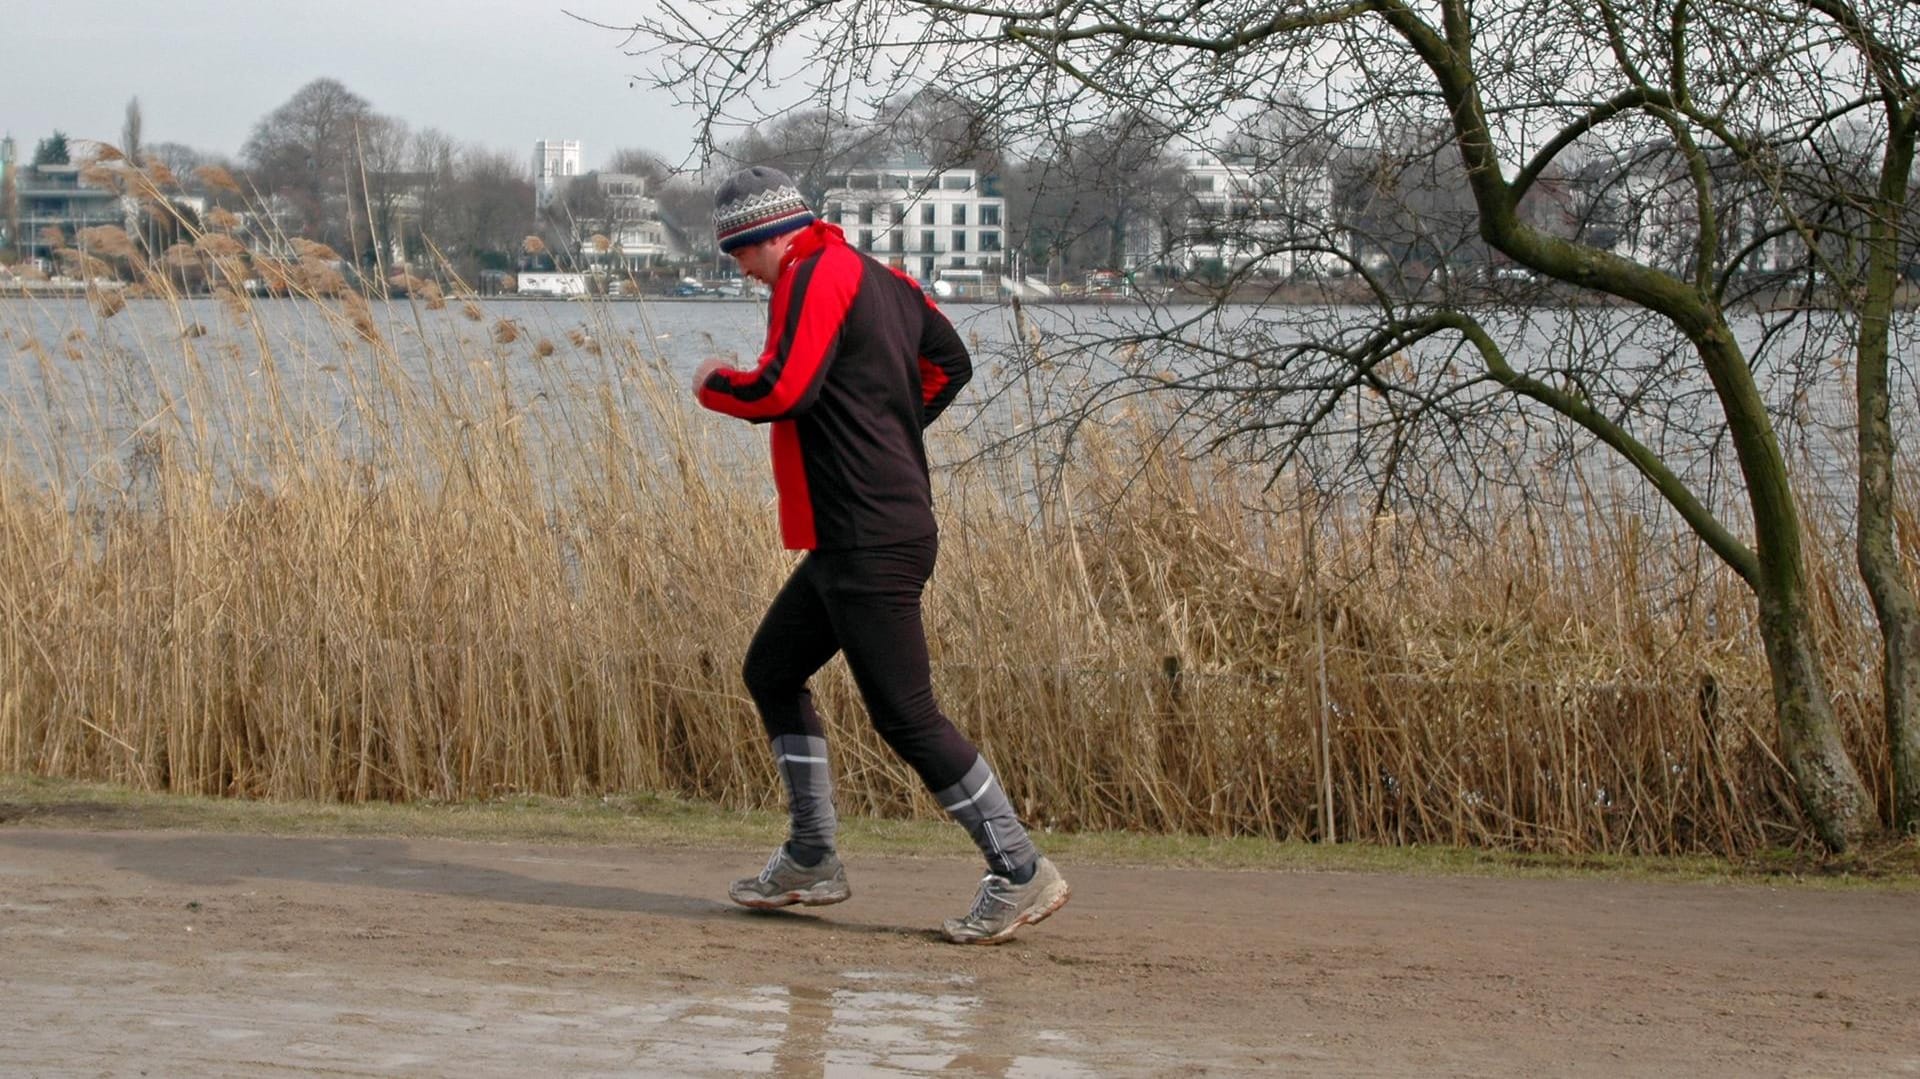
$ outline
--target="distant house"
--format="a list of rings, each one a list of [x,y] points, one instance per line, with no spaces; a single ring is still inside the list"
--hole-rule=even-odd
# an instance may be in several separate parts
[[[598,209],[591,220],[577,222],[576,226],[592,230],[581,244],[580,259],[583,266],[635,272],[661,264],[672,252],[669,236],[660,216],[656,200],[649,194],[647,178],[635,174],[596,172],[583,177],[581,182],[593,182],[598,188],[598,197],[585,203]]]
[[[546,139],[536,145],[535,229],[547,228],[552,242],[565,249],[551,251],[557,265],[566,265],[598,277],[616,277],[657,268],[682,251],[661,217],[656,199],[650,194],[648,178],[637,174],[602,171],[579,172],[579,142],[556,143]]]
[[[85,247],[84,230],[104,226],[118,227],[140,241],[163,247],[178,228],[172,217],[198,222],[208,209],[206,198],[179,194],[165,196],[174,208],[172,214],[154,209],[140,199],[123,194],[113,178],[125,168],[118,164],[64,163],[19,166],[13,159],[11,139],[0,145],[0,248],[10,249],[18,260],[50,273],[56,269],[52,255],[57,247]],[[167,224],[156,232],[146,227],[163,218]]]
[[[998,187],[998,178],[971,168],[936,169],[923,162],[899,161],[851,170],[828,178],[822,217],[842,227],[853,246],[930,284],[944,276],[972,284],[988,278],[996,282],[1005,265],[1005,200]]]
[[[1257,169],[1242,161],[1208,156],[1188,163],[1184,169],[1185,205],[1169,235],[1157,237],[1163,262],[1189,273],[1208,264],[1229,272],[1250,268],[1262,274],[1281,277],[1326,272],[1324,261],[1301,254],[1304,239],[1320,236],[1331,213],[1331,178],[1325,162],[1307,162]]]
[[[1571,217],[1583,228],[1583,239],[1609,248],[1621,257],[1676,274],[1689,274],[1699,253],[1701,225],[1696,178],[1689,155],[1667,140],[1645,142],[1627,150],[1594,155],[1570,184]],[[1707,162],[1713,184],[1718,245],[1722,252],[1743,252],[1742,270],[1777,275],[1806,267],[1809,253],[1804,235],[1790,224],[1782,199],[1789,197],[1727,155],[1708,155]]]
[[[71,164],[46,164],[21,168],[14,185],[16,233],[14,240],[22,261],[33,262],[48,270],[54,247],[72,245],[81,230],[98,226],[126,227],[127,212],[117,191],[90,183],[82,174],[82,166]]]

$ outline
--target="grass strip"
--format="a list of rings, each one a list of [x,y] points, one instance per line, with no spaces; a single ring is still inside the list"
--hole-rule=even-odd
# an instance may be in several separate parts
[[[240,800],[146,792],[116,785],[14,774],[0,776],[0,828],[157,829],[272,835],[385,836],[491,842],[659,846],[759,850],[779,840],[785,816],[767,811],[734,812],[670,796],[644,793],[569,797],[522,795],[453,803],[336,803]],[[1890,843],[1840,860],[1782,848],[1737,861],[1698,856],[1669,857],[1521,852],[1433,846],[1323,845],[1262,839],[1098,832],[1041,834],[1040,844],[1058,859],[1085,864],[1251,871],[1466,875],[1499,878],[1591,878],[1639,881],[1883,888],[1920,891],[1920,840]],[[857,818],[842,819],[842,847],[850,853],[963,858],[972,852],[963,834],[948,823]]]

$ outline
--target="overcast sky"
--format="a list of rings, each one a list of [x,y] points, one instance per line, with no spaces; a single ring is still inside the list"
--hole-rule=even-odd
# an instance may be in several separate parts
[[[23,158],[52,131],[118,143],[129,98],[140,98],[145,142],[178,142],[236,159],[254,124],[314,78],[335,77],[382,114],[530,158],[534,139],[579,139],[586,168],[600,167],[615,149],[638,146],[676,160],[689,149],[693,119],[663,94],[632,83],[643,62],[622,52],[623,35],[585,24],[567,13],[609,24],[631,23],[646,0],[0,0],[0,134],[12,134]]]

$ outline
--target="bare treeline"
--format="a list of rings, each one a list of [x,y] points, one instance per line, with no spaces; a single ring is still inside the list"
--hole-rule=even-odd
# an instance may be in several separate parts
[[[175,142],[145,143],[137,98],[131,105],[119,145],[58,137],[58,147],[43,144],[35,161],[111,161],[141,172],[155,191],[136,235],[156,253],[182,236],[203,234],[212,216],[241,223],[250,249],[264,255],[285,255],[296,242],[322,245],[363,274],[384,277],[401,270],[453,274],[471,282],[480,271],[515,269],[534,224],[534,191],[528,154],[459,141],[434,127],[417,127],[381,112],[337,80],[322,77],[307,84],[257,122],[235,160]],[[638,151],[623,151],[616,162],[630,166],[650,160]]]

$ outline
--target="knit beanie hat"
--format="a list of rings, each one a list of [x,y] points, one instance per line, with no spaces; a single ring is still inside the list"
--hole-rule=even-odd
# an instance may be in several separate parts
[[[753,166],[736,172],[721,184],[715,195],[714,225],[719,248],[725,254],[804,227],[815,220],[793,180],[781,171],[763,166]]]

